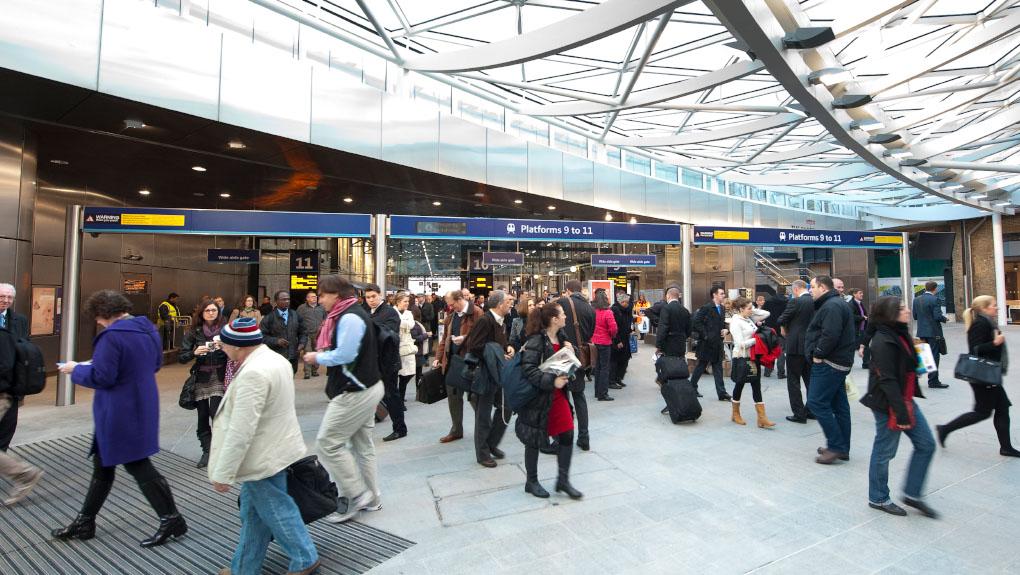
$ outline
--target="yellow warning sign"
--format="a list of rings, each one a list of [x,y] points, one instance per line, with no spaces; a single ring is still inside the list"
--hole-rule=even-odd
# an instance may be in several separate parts
[[[876,235],[874,238],[874,243],[879,244],[902,244],[902,235]]]
[[[170,227],[185,227],[185,215],[181,214],[161,214],[125,213],[121,215],[121,226],[147,226]]]
[[[719,240],[749,240],[749,231],[725,230],[714,230],[714,239]]]

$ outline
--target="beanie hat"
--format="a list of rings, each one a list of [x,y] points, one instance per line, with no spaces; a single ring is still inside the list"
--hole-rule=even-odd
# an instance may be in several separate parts
[[[220,338],[222,343],[238,347],[247,347],[260,345],[263,341],[263,337],[255,318],[243,317],[236,319],[221,329]]]

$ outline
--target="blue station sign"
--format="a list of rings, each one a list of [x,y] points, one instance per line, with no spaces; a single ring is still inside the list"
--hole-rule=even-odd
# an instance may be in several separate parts
[[[621,268],[640,267],[657,267],[657,256],[652,254],[643,255],[631,254],[591,254],[591,263],[592,267],[617,267]]]
[[[212,263],[229,263],[258,264],[260,258],[258,250],[236,249],[214,249],[208,249],[208,261]]]
[[[371,237],[371,216],[364,214],[327,213],[311,212],[281,212],[234,210],[205,210],[146,208],[85,207],[83,231],[90,233],[149,233],[172,234],[251,235],[293,237]]]
[[[519,252],[482,252],[482,264],[489,266],[524,266],[524,254]]]
[[[679,244],[681,240],[681,227],[675,224],[627,223],[551,220],[429,217],[417,216],[390,216],[390,237],[401,239],[463,239],[509,241],[545,241],[639,243]]]
[[[707,226],[694,226],[694,243],[713,245],[761,245],[801,247],[882,249],[899,249],[903,247],[902,234],[894,232],[814,230],[764,228],[746,228]]]

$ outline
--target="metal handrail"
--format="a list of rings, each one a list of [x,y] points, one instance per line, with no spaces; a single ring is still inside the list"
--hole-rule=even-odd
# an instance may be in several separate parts
[[[795,279],[806,277],[812,280],[815,276],[814,272],[809,268],[799,266],[788,268],[780,267],[776,261],[768,255],[755,249],[753,254],[759,271],[762,271],[764,275],[779,285],[790,286]],[[792,275],[793,279],[789,279]]]

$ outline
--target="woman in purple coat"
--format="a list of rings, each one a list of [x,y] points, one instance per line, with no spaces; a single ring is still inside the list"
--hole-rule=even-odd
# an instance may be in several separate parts
[[[177,509],[168,483],[155,468],[148,457],[158,453],[159,401],[155,375],[162,363],[161,342],[156,329],[147,318],[130,316],[131,302],[120,293],[112,290],[102,290],[90,295],[84,311],[105,329],[95,337],[93,358],[90,363],[80,364],[69,362],[60,366],[60,372],[71,375],[72,383],[94,389],[93,412],[95,429],[92,448],[93,474],[81,511],[69,526],[51,531],[53,536],[60,539],[89,539],[95,537],[95,519],[112,487],[117,465],[122,465],[136,479],[141,491],[157,514],[161,523],[156,533],[141,542],[142,547],[158,546],[170,537],[179,537],[187,533],[187,525]]]

